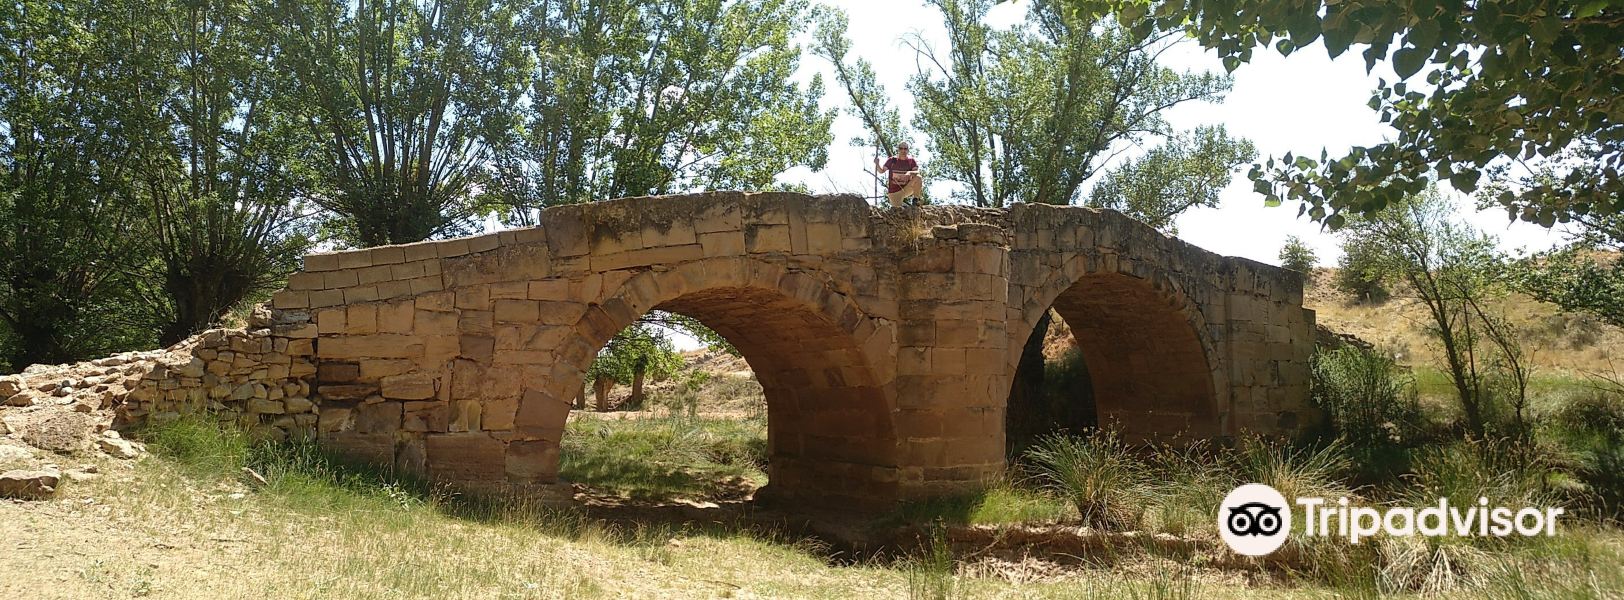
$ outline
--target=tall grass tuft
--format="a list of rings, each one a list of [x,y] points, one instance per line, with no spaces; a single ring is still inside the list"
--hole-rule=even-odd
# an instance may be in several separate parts
[[[1571,456],[1572,470],[1583,485],[1583,502],[1596,516],[1616,521],[1624,520],[1624,389],[1597,387],[1571,401],[1554,415],[1549,430]]]
[[[1094,430],[1085,436],[1053,435],[1042,437],[1025,455],[1033,464],[1037,477],[1074,504],[1084,525],[1109,530],[1123,530],[1138,526],[1148,504],[1154,497],[1154,489],[1147,466],[1113,430]]]
[[[1549,506],[1557,500],[1545,481],[1550,468],[1549,461],[1520,440],[1507,438],[1491,440],[1468,440],[1422,449],[1417,453],[1404,500],[1415,505],[1426,506],[1446,497],[1453,506],[1470,506],[1476,504],[1480,496],[1488,498],[1490,506]]]
[[[1316,446],[1300,446],[1261,436],[1247,436],[1242,438],[1232,456],[1237,474],[1247,482],[1262,483],[1277,490],[1290,502],[1299,497],[1314,496],[1332,498],[1350,495],[1351,491],[1342,482],[1342,476],[1352,468],[1352,461],[1346,444],[1338,441]]]
[[[1214,535],[1213,514],[1229,491],[1239,483],[1234,473],[1223,465],[1222,454],[1205,441],[1198,441],[1183,446],[1164,446],[1157,449],[1151,460],[1151,468],[1160,483],[1156,486],[1154,514],[1155,528],[1163,532],[1178,535]]]
[[[903,569],[907,577],[909,600],[946,600],[955,596],[957,589],[952,552],[943,528],[938,526],[931,529],[929,540],[917,554],[903,561]]]
[[[178,418],[162,422],[153,421],[135,432],[136,437],[141,438],[152,452],[168,457],[193,476],[229,474],[244,466],[252,445],[248,435],[235,427],[223,426],[201,414],[184,414]]]

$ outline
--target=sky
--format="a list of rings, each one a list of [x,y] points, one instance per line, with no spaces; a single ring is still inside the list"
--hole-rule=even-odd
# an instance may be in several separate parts
[[[1189,103],[1176,107],[1165,116],[1176,129],[1190,129],[1202,124],[1222,123],[1231,135],[1251,139],[1261,159],[1290,153],[1317,156],[1325,148],[1335,158],[1352,146],[1378,143],[1393,133],[1366,104],[1380,76],[1392,81],[1397,78],[1382,65],[1369,75],[1359,54],[1351,51],[1332,61],[1318,45],[1283,57],[1271,50],[1256,49],[1253,60],[1233,72],[1233,89],[1222,104]],[[1190,210],[1175,221],[1178,237],[1217,253],[1278,264],[1278,253],[1288,235],[1297,235],[1315,249],[1322,267],[1334,265],[1339,254],[1336,237],[1305,218],[1299,219],[1295,202],[1270,209],[1252,189],[1242,166],[1222,194],[1220,207]],[[916,72],[913,51],[901,45],[902,37],[917,33],[940,49],[947,45],[939,14],[919,0],[821,0],[846,11],[850,20],[851,58],[868,58],[907,123],[913,114],[913,102],[904,83]],[[864,133],[860,120],[843,113],[836,121],[828,165],[817,173],[804,168],[785,174],[784,181],[801,182],[817,192],[872,192],[872,180],[862,169],[872,167],[871,149],[850,147],[847,140]],[[1504,210],[1477,211],[1473,200],[1445,186],[1444,191],[1454,196],[1461,213],[1479,229],[1496,236],[1503,251],[1541,250],[1561,241],[1563,235],[1528,223],[1509,223]],[[1176,70],[1223,72],[1217,55],[1186,41],[1160,57],[1163,63]],[[804,51],[799,78],[806,80],[821,72],[826,86],[825,108],[845,108],[829,62]],[[994,26],[1005,26],[1024,19],[1024,2],[998,5],[988,17]],[[928,177],[929,140],[912,139],[913,150],[926,164]]]

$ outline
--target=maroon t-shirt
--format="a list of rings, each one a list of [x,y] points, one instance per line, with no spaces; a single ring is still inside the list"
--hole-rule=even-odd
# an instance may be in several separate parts
[[[899,173],[903,172],[918,171],[918,166],[916,160],[909,158],[904,159],[895,157],[890,157],[883,165],[884,169],[888,171],[890,175],[887,188],[888,193],[895,193],[903,189],[905,184],[898,181]]]

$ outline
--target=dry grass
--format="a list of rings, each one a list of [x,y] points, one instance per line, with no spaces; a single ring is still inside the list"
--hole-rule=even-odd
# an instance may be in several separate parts
[[[358,491],[335,486],[273,484],[269,489],[252,489],[231,477],[203,477],[190,465],[152,456],[139,464],[103,462],[103,478],[67,485],[56,500],[36,503],[0,502],[0,596],[38,598],[158,597],[170,598],[283,597],[306,598],[905,598],[919,588],[920,573],[904,564],[861,562],[855,566],[831,565],[815,543],[785,543],[738,529],[702,524],[686,528],[618,525],[519,503],[476,513],[460,508],[455,500],[427,498],[400,490]],[[998,569],[968,574],[961,568],[947,573],[953,598],[1095,598],[1110,589],[1154,590],[1169,585],[1205,590],[1203,597],[1251,597],[1264,590],[1209,589],[1180,570],[1128,573],[1105,570],[1048,574],[1040,581],[1019,580]]]
[[[1513,293],[1492,305],[1492,310],[1507,317],[1522,334],[1523,341],[1539,374],[1550,378],[1577,377],[1589,373],[1624,370],[1624,330],[1584,315],[1566,314],[1554,305],[1540,302],[1526,295]],[[1401,363],[1416,366],[1441,364],[1439,350],[1426,331],[1429,322],[1424,307],[1418,303],[1400,298],[1373,305],[1353,302],[1352,297],[1335,289],[1332,284],[1334,269],[1318,269],[1313,284],[1305,292],[1304,305],[1316,312],[1317,321],[1339,332],[1352,334],[1394,353]]]

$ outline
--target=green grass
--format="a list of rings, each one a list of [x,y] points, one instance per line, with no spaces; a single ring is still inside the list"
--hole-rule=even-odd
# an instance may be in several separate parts
[[[1568,372],[1536,368],[1530,377],[1528,392],[1532,409],[1543,412],[1558,408],[1569,399],[1593,389],[1595,384],[1588,376]],[[1418,391],[1423,400],[1453,408],[1457,392],[1447,371],[1430,365],[1411,367]]]
[[[1076,509],[1068,502],[1048,492],[1003,482],[978,492],[910,502],[898,509],[895,520],[905,524],[916,525],[946,524],[962,525],[1050,524],[1076,519]]]
[[[671,416],[627,419],[604,419],[583,415],[569,423],[561,447],[561,476],[568,481],[582,483],[638,499],[704,498],[732,492],[739,480],[755,487],[766,483],[766,422],[754,419],[739,420],[675,415]]]

